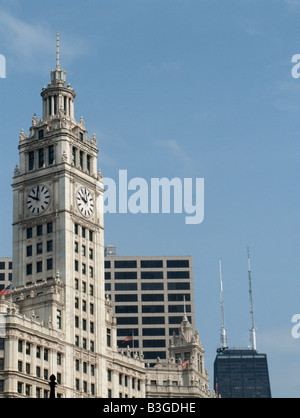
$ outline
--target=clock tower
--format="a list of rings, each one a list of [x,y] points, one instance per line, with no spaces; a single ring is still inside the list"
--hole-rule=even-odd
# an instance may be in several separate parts
[[[101,171],[97,172],[97,141],[94,134],[90,140],[82,116],[79,122],[75,121],[74,111],[75,93],[71,85],[66,83],[66,72],[60,68],[59,33],[57,39],[57,50],[56,69],[51,71],[50,83],[42,89],[42,116],[40,120],[34,115],[28,136],[21,130],[19,146],[19,164],[15,169],[13,181],[13,294],[19,304],[21,313],[29,316],[33,313],[41,321],[64,335],[66,364],[65,386],[78,391],[81,384],[74,378],[74,357],[84,355],[91,356],[90,360],[100,355],[96,362],[99,375],[107,373],[101,357],[105,351],[106,331],[105,322],[104,268],[103,187]],[[29,304],[24,298],[24,289],[33,289]],[[57,285],[61,290],[58,297],[54,297],[53,288]],[[101,395],[101,386],[97,393]]]

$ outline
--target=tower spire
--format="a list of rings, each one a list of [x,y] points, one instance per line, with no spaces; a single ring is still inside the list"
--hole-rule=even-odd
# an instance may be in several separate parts
[[[59,36],[59,32],[57,32],[57,51],[56,56],[57,54],[56,63],[56,69],[59,70],[60,70],[60,51]]]
[[[219,260],[219,264],[220,284],[220,295],[221,315],[221,348],[224,349],[228,347],[227,344],[227,335],[225,325],[224,307],[223,294],[223,288],[222,277],[221,260]]]
[[[254,320],[254,307],[253,303],[252,284],[251,270],[250,261],[250,257],[249,246],[248,248],[248,268],[249,288],[250,308],[251,321],[250,334],[250,336],[252,344],[252,348],[255,352],[256,350],[256,330]]]

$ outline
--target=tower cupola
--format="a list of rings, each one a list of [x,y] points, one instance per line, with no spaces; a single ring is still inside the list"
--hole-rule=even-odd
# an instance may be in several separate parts
[[[73,89],[69,83],[66,87],[66,71],[60,68],[60,54],[59,33],[57,33],[57,41],[56,64],[56,69],[51,71],[51,77],[50,82],[47,87],[43,88],[41,95],[43,99],[43,120],[51,119],[59,117],[68,117],[74,120],[74,102],[76,95]]]

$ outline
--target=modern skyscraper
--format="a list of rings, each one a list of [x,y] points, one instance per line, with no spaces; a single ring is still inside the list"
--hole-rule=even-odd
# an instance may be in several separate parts
[[[118,346],[122,349],[128,345],[138,351],[143,353],[146,362],[154,363],[158,357],[162,359],[169,359],[169,341],[173,334],[178,335],[183,316],[186,314],[190,324],[195,327],[195,318],[193,280],[193,264],[191,256],[170,257],[126,257],[117,256],[115,246],[106,246],[105,269],[105,290],[110,296],[114,307],[117,324],[117,334]]]
[[[254,322],[254,310],[252,288],[252,282],[250,264],[250,257],[248,251],[248,272],[249,286],[250,308],[251,321],[250,332],[251,348],[243,349],[231,349],[227,347],[227,339],[224,316],[223,286],[221,268],[221,261],[219,262],[220,274],[221,318],[221,347],[217,351],[217,355],[214,364],[214,387],[217,394],[223,398],[271,398],[271,392],[267,358],[266,354],[261,354],[257,352],[256,345],[256,330]]]
[[[224,398],[271,398],[271,393],[268,368],[267,358],[266,354],[261,354],[253,350],[245,349],[227,349],[223,350],[219,350],[214,363],[214,387],[217,394]]]

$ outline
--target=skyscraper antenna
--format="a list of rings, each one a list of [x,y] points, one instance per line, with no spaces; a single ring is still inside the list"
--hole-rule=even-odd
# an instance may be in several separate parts
[[[251,271],[250,260],[250,256],[249,247],[248,250],[248,268],[249,288],[250,308],[251,322],[250,333],[250,337],[252,345],[252,348],[255,352],[257,348],[256,343],[256,330],[254,320],[254,307],[253,302],[252,283]]]
[[[57,54],[56,54],[57,56],[56,61],[57,61],[56,65],[56,69],[59,70],[60,68],[60,52],[59,37],[59,32],[57,32]]]
[[[223,288],[222,277],[221,260],[219,260],[219,264],[220,284],[220,295],[221,315],[221,340],[221,348],[223,349],[227,348],[227,337],[225,325],[224,307],[223,294]]]

